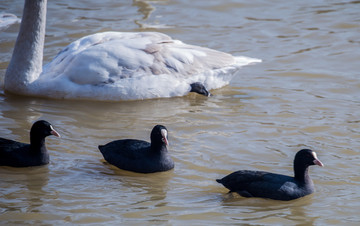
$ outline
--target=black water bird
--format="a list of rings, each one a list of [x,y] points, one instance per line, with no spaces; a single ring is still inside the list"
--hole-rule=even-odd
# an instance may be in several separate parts
[[[3,138],[0,138],[0,166],[26,167],[33,166],[37,166],[44,165],[49,163],[49,155],[47,149],[45,145],[45,137],[52,135],[60,137],[59,133],[55,131],[51,124],[45,120],[41,120],[34,123],[31,128],[30,133],[30,144],[23,143]]]
[[[293,167],[294,167],[294,177],[261,171],[240,170],[230,174],[221,179],[217,179],[216,181],[222,184],[232,192],[236,192],[244,197],[256,197],[267,198],[277,200],[293,200],[310,194],[314,192],[314,185],[308,173],[308,166],[314,165],[323,166],[322,162],[317,157],[316,153],[309,149],[302,149],[295,155]]]
[[[163,125],[156,125],[153,129],[150,136],[151,143],[145,141],[133,139],[126,139],[113,141],[105,145],[100,145],[99,149],[106,161],[115,166],[121,169],[141,173],[151,173],[170,170],[170,169],[174,168],[174,163],[169,154],[167,149],[168,143],[168,136],[167,138],[168,131]]]

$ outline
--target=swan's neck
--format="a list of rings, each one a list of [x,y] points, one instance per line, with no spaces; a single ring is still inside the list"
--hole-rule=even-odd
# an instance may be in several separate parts
[[[46,17],[46,8],[47,0],[25,0],[25,2],[20,30],[16,41],[12,57],[7,69],[5,76],[5,90],[18,93],[24,94],[28,93],[28,85],[38,78],[42,70],[43,51],[45,35]]]

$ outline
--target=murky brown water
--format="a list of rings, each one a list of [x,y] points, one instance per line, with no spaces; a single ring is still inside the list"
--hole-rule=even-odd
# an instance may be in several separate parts
[[[360,1],[235,1],[127,1],[104,1],[50,1],[48,5],[48,20],[45,53],[45,61],[51,60],[62,47],[81,36],[102,31],[136,31],[153,30],[163,32],[188,43],[210,47],[237,55],[244,55],[263,59],[263,63],[244,68],[229,86],[213,91],[214,96],[210,98],[194,95],[178,98],[112,103],[52,100],[5,95],[2,87],[0,97],[0,136],[27,142],[29,127],[38,118],[49,120],[62,135],[61,139],[51,137],[46,140],[52,162],[47,166],[22,169],[0,166],[0,224],[34,224],[39,225],[84,224],[193,225],[238,224],[261,225],[312,225],[357,225],[360,220],[360,178],[359,174],[360,124],[360,15]],[[292,162],[295,152],[305,146],[316,150],[325,167],[312,167],[311,172],[317,191],[314,195],[288,202],[243,198],[229,193],[214,180],[238,169],[259,169],[292,175]],[[175,169],[169,172],[144,175],[122,171],[105,163],[96,146],[120,138],[148,139],[151,128],[160,122],[169,128],[170,150],[176,164]],[[19,25],[14,25],[0,32],[0,78],[1,84],[9,61]],[[21,16],[23,1],[0,1],[0,10]]]

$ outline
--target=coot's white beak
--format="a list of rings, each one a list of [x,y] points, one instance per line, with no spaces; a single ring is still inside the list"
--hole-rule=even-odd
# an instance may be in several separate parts
[[[313,162],[314,164],[322,167],[324,166],[322,162],[317,158],[317,154],[314,152],[312,152],[313,155],[315,159]]]
[[[52,126],[53,125],[50,125],[51,131],[50,133],[55,136],[57,137],[61,137],[59,133],[55,130],[54,129]]]
[[[165,129],[161,129],[162,139],[163,142],[167,145],[169,145],[169,143],[167,139],[167,130]]]
[[[320,160],[316,159],[313,161],[314,163],[315,164],[322,167],[324,166],[322,162]]]

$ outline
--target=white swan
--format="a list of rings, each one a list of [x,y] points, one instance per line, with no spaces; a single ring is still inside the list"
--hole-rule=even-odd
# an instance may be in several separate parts
[[[122,100],[180,96],[186,95],[190,90],[207,95],[206,89],[212,89],[221,87],[229,83],[233,75],[240,67],[261,60],[247,57],[234,57],[229,54],[206,48],[185,44],[164,34],[153,32],[130,33],[124,32],[107,32],[86,36],[72,43],[65,48],[49,63],[42,68],[43,53],[46,18],[46,0],[25,0],[23,15],[20,29],[12,57],[6,72],[4,83],[5,91],[25,95],[41,96],[54,98],[75,99],[110,100],[115,101]]]

